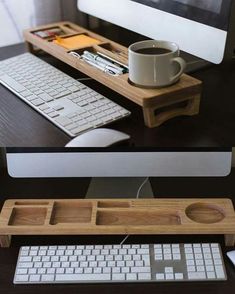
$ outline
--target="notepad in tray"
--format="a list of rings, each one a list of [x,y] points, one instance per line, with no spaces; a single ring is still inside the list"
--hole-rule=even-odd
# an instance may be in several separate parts
[[[94,38],[88,36],[84,34],[82,34],[80,35],[65,38],[57,37],[54,41],[56,44],[70,50],[77,49],[79,49],[85,47],[96,45],[101,43],[102,42]]]

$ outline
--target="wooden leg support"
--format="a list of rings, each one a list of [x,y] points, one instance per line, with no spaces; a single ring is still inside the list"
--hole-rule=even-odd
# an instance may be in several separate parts
[[[9,235],[4,235],[6,236],[1,235],[0,238],[0,247],[7,248],[9,248],[11,243],[11,236]]]
[[[224,236],[225,238],[225,245],[231,247],[233,247],[235,244],[235,235],[226,235]]]
[[[200,100],[201,96],[197,94],[197,96],[191,98],[183,102],[173,102],[171,105],[163,105],[157,106],[150,108],[143,108],[145,122],[146,126],[150,127],[151,128],[160,126],[160,125],[169,120],[175,117],[180,116],[191,116],[196,115],[199,113],[200,105]],[[182,107],[177,106],[181,103],[187,104]]]
[[[27,50],[29,53],[35,54],[35,50],[33,45],[31,43],[27,42],[25,42]]]

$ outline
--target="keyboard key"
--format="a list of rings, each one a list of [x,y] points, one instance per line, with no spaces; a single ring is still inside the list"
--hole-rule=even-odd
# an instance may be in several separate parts
[[[120,281],[125,280],[125,274],[121,273],[119,274],[115,273],[117,274],[112,274],[112,280]]]
[[[126,274],[126,280],[129,281],[133,281],[137,280],[137,274],[133,273],[130,273]]]
[[[41,281],[44,282],[50,282],[54,281],[54,275],[48,275],[50,274],[46,275],[42,275],[41,277]]]
[[[75,135],[81,133],[85,131],[93,128],[92,125],[88,124],[86,124],[80,127],[77,127],[71,130],[71,133]]]
[[[39,96],[44,102],[48,102],[53,101],[53,98],[49,95],[45,93],[41,94]]]
[[[138,280],[151,280],[151,274],[149,273],[142,273],[138,274]]]
[[[20,268],[16,271],[17,275],[24,275],[28,273],[28,269],[22,268]]]
[[[49,117],[54,118],[59,116],[60,115],[56,112],[52,112],[48,114]]]
[[[172,273],[166,273],[165,275],[165,279],[168,280],[174,280],[174,274]]]
[[[42,99],[38,98],[39,99],[36,99],[30,102],[35,106],[40,106],[44,104],[45,103]]]
[[[71,120],[65,117],[61,116],[57,118],[56,117],[55,121],[64,127],[66,127],[66,126],[71,124],[73,122]]]
[[[15,278],[15,282],[27,282],[29,279],[29,275],[17,275]]]
[[[175,280],[183,280],[184,276],[183,278],[183,273],[175,273]]]
[[[156,274],[156,280],[165,280],[165,274],[163,273],[160,273]]]
[[[9,76],[5,74],[3,75],[1,75],[1,81],[9,86],[15,91],[21,93],[27,90],[26,89],[25,87],[21,85]]]
[[[215,279],[216,277],[215,272],[207,272],[207,278],[210,279]]]
[[[40,275],[30,275],[29,281],[32,282],[39,282],[41,277]]]
[[[205,272],[189,272],[188,275],[188,279],[191,280],[204,280],[206,279],[206,275]]]
[[[95,281],[100,281],[111,280],[111,274],[62,274],[64,275],[57,274],[55,278],[56,281],[64,282],[69,281],[88,281],[86,282]]]

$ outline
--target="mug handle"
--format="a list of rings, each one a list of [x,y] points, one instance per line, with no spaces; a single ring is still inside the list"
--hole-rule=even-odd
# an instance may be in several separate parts
[[[180,57],[175,57],[177,58],[172,59],[172,63],[176,62],[177,63],[180,65],[180,69],[179,73],[174,76],[171,78],[171,82],[173,83],[177,82],[181,75],[183,74],[187,64],[186,63],[184,59]]]

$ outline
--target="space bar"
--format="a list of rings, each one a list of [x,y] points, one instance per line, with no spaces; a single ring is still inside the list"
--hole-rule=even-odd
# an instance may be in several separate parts
[[[109,274],[57,274],[55,278],[55,281],[75,281],[73,282],[78,281],[78,282],[81,281],[103,281],[107,280],[108,282],[111,278],[111,275]]]

